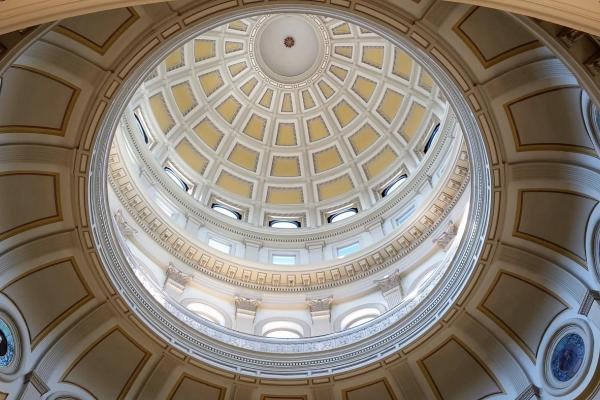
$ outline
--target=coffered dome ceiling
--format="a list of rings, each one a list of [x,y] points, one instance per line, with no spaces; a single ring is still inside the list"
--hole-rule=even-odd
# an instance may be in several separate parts
[[[225,202],[243,215],[243,219],[256,225],[264,225],[270,214],[297,218],[305,226],[317,226],[326,222],[326,212],[350,205],[365,211],[381,198],[381,190],[398,176],[406,174],[410,177],[421,167],[425,142],[437,123],[445,119],[448,105],[428,73],[406,53],[378,35],[350,23],[324,17],[298,14],[277,14],[240,19],[202,34],[171,53],[145,81],[134,96],[129,108],[145,126],[151,155],[161,168],[166,167],[184,181],[191,195],[201,203],[209,206],[217,202]]]

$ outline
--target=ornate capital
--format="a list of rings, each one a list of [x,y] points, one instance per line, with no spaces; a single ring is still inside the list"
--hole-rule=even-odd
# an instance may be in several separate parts
[[[327,311],[327,313],[330,309],[331,305],[333,301],[333,296],[328,296],[330,297],[319,299],[308,299],[307,302],[308,305],[311,313]]]
[[[393,289],[399,287],[401,279],[400,273],[397,269],[396,271],[382,279],[376,280],[375,283],[378,287],[384,293]]]
[[[256,312],[257,309],[261,302],[261,300],[256,298],[251,298],[240,296],[235,296],[235,300],[236,310],[240,310],[252,312]]]
[[[138,231],[131,226],[124,218],[123,213],[120,208],[114,215],[115,221],[119,230],[124,237],[130,240]]]
[[[186,286],[192,278],[192,275],[186,274],[176,268],[173,264],[169,264],[166,275],[167,275],[167,280],[171,280],[179,284],[179,285]]]
[[[443,249],[447,248],[456,236],[458,231],[458,226],[452,221],[450,221],[444,232],[437,237],[433,239],[434,243],[441,247]]]

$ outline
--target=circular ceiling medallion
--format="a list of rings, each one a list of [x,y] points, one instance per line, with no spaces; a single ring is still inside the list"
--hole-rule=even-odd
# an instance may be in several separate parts
[[[250,45],[250,57],[257,68],[274,83],[285,84],[307,84],[311,82],[322,73],[325,63],[329,58],[329,40],[323,23],[316,16],[300,14],[281,14],[277,15],[269,15],[261,17],[251,32]]]

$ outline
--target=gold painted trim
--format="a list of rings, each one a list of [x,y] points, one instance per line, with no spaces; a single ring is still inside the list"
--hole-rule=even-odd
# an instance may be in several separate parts
[[[70,365],[58,381],[61,382],[69,383],[79,387],[77,383],[71,381],[65,380],[66,378],[83,358],[85,358],[90,351],[116,331],[121,334],[130,342],[141,351],[144,355],[136,367],[131,374],[115,400],[120,400],[124,399],[128,391],[143,368],[152,354],[139,344],[127,333],[118,325],[112,328],[86,348]]]
[[[64,137],[70,117],[75,106],[77,100],[81,91],[80,88],[59,77],[29,66],[21,65],[12,65],[10,68],[20,69],[28,71],[32,73],[37,74],[54,81],[62,85],[67,87],[73,91],[68,103],[61,122],[60,128],[54,128],[41,126],[27,125],[6,125],[0,126],[0,133],[36,133],[60,136]]]
[[[462,30],[462,25],[481,7],[475,6],[470,9],[453,27],[452,29],[463,41],[475,55],[482,65],[487,69],[499,63],[519,54],[541,47],[542,47],[542,43],[535,39],[534,40],[517,46],[499,53],[491,58],[487,59],[481,50],[466,32]]]
[[[449,337],[433,350],[417,361],[418,365],[435,395],[438,400],[444,400],[444,398],[425,364],[425,360],[440,350],[450,342],[453,341],[467,353],[484,371],[496,385],[499,391],[493,393],[489,393],[477,399],[479,400],[498,394],[506,394],[506,392],[494,373],[491,370],[476,353],[467,346],[464,342],[454,335],[450,335]]]
[[[569,190],[555,189],[550,188],[546,189],[542,188],[543,189],[519,189],[517,195],[517,205],[515,213],[515,223],[514,221],[512,236],[533,242],[555,251],[573,260],[587,270],[588,268],[587,261],[568,249],[556,243],[551,242],[547,240],[519,230],[522,216],[523,194],[526,193],[558,193],[571,195],[595,201],[595,207],[599,204],[598,200],[584,194]],[[586,225],[589,223],[589,219]]]
[[[597,157],[598,155],[595,149],[582,146],[560,143],[547,143],[525,144],[522,143],[518,130],[516,121],[510,107],[518,103],[532,98],[541,95],[555,91],[566,89],[577,89],[581,91],[580,86],[566,85],[555,86],[555,87],[538,90],[530,93],[504,104],[503,106],[508,118],[515,145],[515,150],[518,152],[531,151],[556,151],[575,152],[589,155]]]
[[[389,395],[392,400],[398,400],[398,399],[395,393],[392,389],[386,378],[381,378],[381,379],[371,382],[357,386],[342,390],[342,397],[344,400],[348,400],[348,394],[351,392],[381,383],[383,383]]]
[[[227,389],[224,387],[216,385],[200,379],[191,375],[187,373],[183,373],[179,378],[177,382],[167,397],[168,400],[172,400],[176,394],[184,380],[188,379],[195,382],[200,383],[219,390],[219,396],[217,400],[224,400]]]
[[[477,307],[477,309],[493,321],[510,337],[521,347],[531,360],[535,363],[541,342],[541,339],[536,349],[531,349],[521,337],[506,323],[490,309],[485,304],[488,299],[495,290],[497,285],[501,279],[502,275],[506,275],[530,285],[542,291],[556,300],[564,306],[548,323],[544,329],[545,332],[556,316],[565,310],[570,308],[567,302],[566,302],[556,294],[545,287],[539,285],[534,281],[505,270],[500,270],[496,276],[493,282],[487,290],[483,298]]]
[[[100,44],[62,25],[59,25],[53,30],[87,47],[101,55],[104,55],[115,42],[140,18],[139,14],[132,8],[125,8],[131,15],[119,26],[116,29],[104,42]]]
[[[282,399],[295,400],[308,400],[308,399],[307,395],[276,395],[270,394],[268,395],[262,394],[260,400],[278,400]]]
[[[82,275],[78,265],[76,262],[75,257],[71,256],[53,261],[34,268],[21,275],[4,285],[0,290],[2,292],[11,300],[22,316],[24,315],[21,310],[15,302],[8,294],[4,292],[7,288],[17,282],[45,269],[53,267],[66,262],[70,262],[71,265],[87,294],[78,300],[51,321],[34,337],[32,337],[28,324],[26,324],[32,349],[34,349],[41,341],[45,339],[50,332],[63,321],[71,315],[82,306],[94,298],[93,294],[91,290]]]
[[[52,176],[54,179],[54,188],[55,208],[56,210],[55,215],[45,217],[19,225],[6,231],[0,233],[0,241],[7,239],[25,231],[38,227],[56,222],[63,221],[63,215],[60,194],[60,173],[55,173],[40,171],[8,171],[6,172],[0,172],[0,176],[22,175],[45,176]]]

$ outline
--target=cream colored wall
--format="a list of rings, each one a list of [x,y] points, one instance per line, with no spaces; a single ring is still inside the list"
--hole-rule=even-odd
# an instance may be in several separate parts
[[[124,1],[108,0],[89,0],[74,2],[63,0],[21,0],[17,1],[6,1],[3,5],[0,1],[0,34],[14,31],[64,18],[121,7],[161,2],[162,0],[128,0]],[[590,0],[535,0],[525,2],[521,0],[446,0],[498,9],[545,20],[600,36],[600,3]]]
[[[521,32],[517,22],[509,19],[502,33],[484,29],[503,15],[485,10],[473,13],[470,7],[426,1],[408,6],[415,17],[407,17],[399,5],[381,10],[368,0],[352,2],[353,12],[399,32],[408,31],[415,43],[445,66],[464,92],[480,122],[490,149],[495,203],[491,227],[479,267],[472,282],[455,306],[420,340],[384,361],[351,373],[303,381],[281,382],[219,371],[188,356],[148,331],[119,297],[102,270],[91,238],[86,209],[85,189],[88,163],[99,119],[137,60],[187,24],[222,10],[232,11],[244,7],[236,2],[214,1],[207,12],[203,3],[190,10],[177,10],[177,4],[135,8],[136,19],[121,32],[119,26],[107,26],[115,37],[102,54],[79,35],[66,35],[52,27],[25,35],[0,36],[0,40],[9,50],[0,61],[0,74],[3,78],[0,104],[13,104],[26,86],[42,105],[51,104],[64,118],[65,124],[57,127],[54,114],[43,114],[19,100],[23,107],[0,111],[0,160],[1,203],[13,207],[9,216],[0,215],[0,308],[13,317],[24,341],[24,357],[16,374],[0,379],[0,392],[8,393],[10,399],[219,399],[248,400],[290,398],[313,400],[408,399],[475,399],[485,397],[530,399],[539,387],[543,398],[551,398],[540,373],[546,343],[555,331],[572,319],[583,320],[598,338],[600,305],[593,300],[590,313],[581,307],[600,286],[596,245],[599,225],[600,180],[598,154],[582,121],[578,78],[592,94],[600,88],[580,75],[575,76],[539,38]],[[593,368],[573,394],[585,399],[596,395],[600,382]],[[71,106],[57,107],[53,87],[60,84],[78,93]],[[36,197],[19,203],[10,194],[19,193],[21,182],[29,182]],[[25,65],[41,83],[33,87],[16,75]],[[27,175],[28,181],[1,178],[18,172]],[[83,25],[94,24],[94,14],[83,17]],[[59,176],[51,186],[46,176]]]

